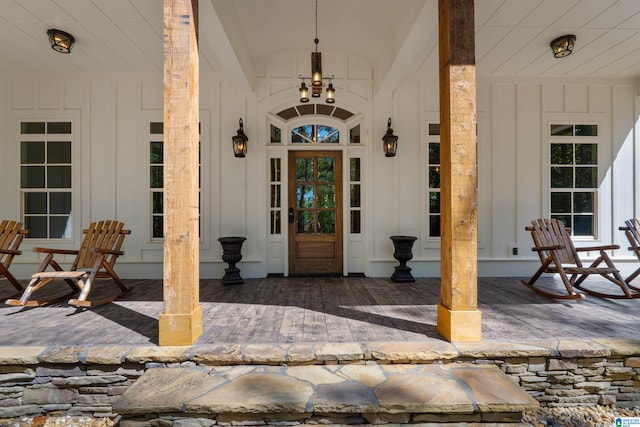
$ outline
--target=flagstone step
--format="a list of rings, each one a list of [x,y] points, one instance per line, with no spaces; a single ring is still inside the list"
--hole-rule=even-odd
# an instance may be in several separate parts
[[[423,423],[435,422],[506,423],[521,423],[522,412],[539,408],[538,403],[495,365],[449,364],[339,365],[280,366],[246,365],[207,368],[200,366],[172,368],[153,368],[146,371],[113,406],[113,411],[122,415],[121,427],[133,426],[142,419],[155,417],[168,419],[191,418],[214,420],[219,424],[285,423],[291,425],[307,423],[338,424]]]

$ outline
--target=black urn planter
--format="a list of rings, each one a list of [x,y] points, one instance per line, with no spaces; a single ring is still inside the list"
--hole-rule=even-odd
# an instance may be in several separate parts
[[[411,274],[411,268],[406,265],[407,262],[413,258],[412,249],[413,244],[417,237],[413,236],[392,236],[389,238],[393,241],[394,247],[394,251],[393,255],[395,259],[399,261],[399,265],[395,267],[395,271],[391,277],[391,280],[395,282],[415,282],[415,280]]]
[[[240,275],[240,269],[235,266],[242,258],[241,249],[243,244],[246,239],[245,237],[221,237],[218,239],[223,249],[222,260],[230,266],[225,269],[225,273],[222,279],[222,284],[227,285],[243,284],[245,282]]]

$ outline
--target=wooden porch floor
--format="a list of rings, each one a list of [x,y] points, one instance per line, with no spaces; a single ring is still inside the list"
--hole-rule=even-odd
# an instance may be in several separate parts
[[[245,279],[245,285],[224,286],[217,280],[202,280],[200,298],[203,309],[203,333],[196,344],[227,343],[275,343],[415,341],[443,340],[436,330],[436,306],[439,301],[439,278],[422,278],[411,284],[393,282],[386,278],[332,278],[281,278]],[[530,291],[519,283],[520,278],[480,278],[478,288],[482,323],[483,341],[502,341],[523,342],[527,340],[559,339],[637,338],[640,327],[640,300],[607,300],[589,296],[577,301],[563,302],[542,297]],[[30,345],[49,346],[98,345],[103,344],[156,345],[158,337],[158,318],[163,309],[161,280],[128,280],[126,285],[135,287],[126,297],[116,302],[90,310],[78,310],[63,303],[44,307],[27,309],[0,305],[0,346]],[[38,292],[65,292],[68,287],[62,282],[59,286],[51,285]],[[100,281],[96,291],[114,291],[114,284]],[[554,278],[539,279],[550,286],[562,286]],[[590,282],[611,288],[609,283],[594,277]],[[6,292],[6,283],[0,282],[0,291]]]

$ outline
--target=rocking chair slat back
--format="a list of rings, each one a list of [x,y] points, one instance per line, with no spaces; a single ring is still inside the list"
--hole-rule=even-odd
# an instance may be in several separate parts
[[[0,279],[3,278],[7,279],[17,290],[22,291],[22,287],[14,276],[9,272],[9,268],[15,256],[21,254],[19,248],[24,238],[28,233],[29,231],[22,228],[23,223],[11,220],[2,220],[0,223]]]
[[[113,268],[118,255],[121,255],[121,251],[124,240],[126,234],[130,234],[130,230],[123,230],[124,222],[106,220],[92,223],[88,229],[82,230],[85,235],[80,248],[72,270],[77,270],[90,269],[95,265],[95,261],[101,256],[100,250],[114,252],[108,255],[103,262]]]
[[[19,255],[19,247],[25,235],[28,234],[28,230],[22,229],[22,223],[10,220],[3,220],[0,224],[0,263],[8,268],[12,261],[15,255]]]

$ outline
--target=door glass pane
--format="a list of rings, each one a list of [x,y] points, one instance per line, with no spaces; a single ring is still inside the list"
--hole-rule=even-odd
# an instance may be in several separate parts
[[[360,125],[358,125],[353,128],[350,129],[349,134],[349,143],[354,144],[359,144],[360,142]]]
[[[270,170],[270,180],[276,182],[282,181],[281,180],[281,159],[279,158],[272,158],[270,161],[271,165]]]
[[[271,221],[270,222],[271,226],[270,231],[271,234],[280,234],[281,232],[281,222],[280,218],[281,216],[281,212],[279,211],[271,211],[270,213],[271,217]]]
[[[297,216],[297,232],[301,234],[310,234],[314,233],[314,218],[313,211],[298,211]]]
[[[352,210],[350,213],[350,223],[351,233],[361,233],[361,212],[358,210]]]
[[[314,208],[314,185],[296,185],[296,208]]]
[[[361,181],[360,174],[361,176],[360,158],[351,158],[350,161],[350,180],[353,181]]]
[[[279,208],[281,205],[280,195],[281,193],[279,184],[272,184],[271,187],[270,203],[270,207],[275,208]]]
[[[317,125],[317,141],[321,143],[339,143],[339,133],[337,129],[333,127],[321,125]]]
[[[335,185],[318,185],[317,188],[318,195],[317,206],[319,208],[334,208],[336,203],[335,194]]]
[[[299,158],[296,161],[296,180],[299,182],[303,181],[308,182],[313,181],[314,175],[314,163],[313,159]]]
[[[334,165],[334,158],[318,158],[318,181],[323,182],[334,182],[335,178]]]
[[[270,143],[281,143],[281,129],[271,124],[270,129]]]
[[[361,203],[360,184],[351,184],[350,187],[350,207],[354,208],[357,207],[361,207]]]
[[[323,234],[331,234],[335,233],[336,220],[335,217],[335,211],[331,210],[332,211],[318,211],[318,233]]]

